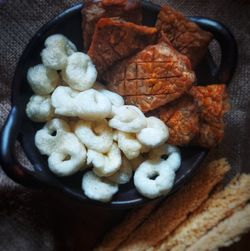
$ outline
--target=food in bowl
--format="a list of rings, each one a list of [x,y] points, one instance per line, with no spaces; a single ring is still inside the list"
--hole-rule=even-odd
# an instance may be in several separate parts
[[[89,32],[83,35],[88,41],[85,46],[89,53],[78,52],[74,44],[62,34],[54,34],[46,39],[44,48],[41,54],[43,71],[33,71],[33,80],[28,79],[35,94],[27,105],[27,116],[37,122],[46,122],[43,128],[36,133],[35,142],[40,152],[48,156],[48,165],[51,171],[60,176],[71,175],[81,170],[85,170],[82,182],[82,189],[88,198],[105,202],[109,202],[119,189],[119,185],[128,183],[133,178],[137,191],[146,197],[151,199],[167,194],[173,187],[176,172],[182,163],[179,148],[173,145],[198,144],[210,147],[219,143],[223,130],[223,124],[222,117],[228,108],[225,88],[221,91],[216,87],[202,89],[195,85],[195,73],[188,57],[177,51],[168,37],[156,39],[162,30],[141,26],[139,22],[132,23],[121,15],[111,15],[112,6],[122,8],[133,2],[136,12],[140,12],[139,3],[135,1],[88,1],[86,9],[82,11],[84,25]],[[93,12],[92,20],[90,13],[97,7],[104,11],[98,16]],[[209,120],[204,119],[211,108],[213,112]]]

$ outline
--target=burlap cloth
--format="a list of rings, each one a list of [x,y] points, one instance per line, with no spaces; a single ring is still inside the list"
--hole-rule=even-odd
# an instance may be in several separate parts
[[[0,169],[0,250],[6,251],[21,250],[90,250],[94,242],[103,234],[103,230],[98,231],[100,225],[105,225],[110,219],[110,211],[89,207],[57,194],[45,191],[33,191],[13,183]],[[232,110],[226,117],[227,125],[225,138],[221,145],[212,151],[209,158],[216,158],[221,155],[228,158],[235,172],[241,170],[246,170],[247,166],[250,161],[250,127],[250,51],[249,47],[250,39],[250,1],[244,0],[224,1],[202,0],[174,0],[168,2],[187,15],[196,15],[205,16],[219,20],[230,27],[237,40],[239,49],[239,60],[237,69],[229,88],[232,104]],[[77,1],[55,0],[26,1],[14,0],[1,1],[0,2],[0,126],[2,126],[10,109],[11,82],[16,65],[18,59],[29,40],[41,26],[64,9]],[[163,3],[163,1],[154,1],[158,3]],[[26,161],[21,157],[22,161]]]

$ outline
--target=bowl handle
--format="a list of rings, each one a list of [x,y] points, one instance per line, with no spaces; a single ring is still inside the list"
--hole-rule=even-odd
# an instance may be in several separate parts
[[[31,171],[22,166],[18,161],[15,154],[15,144],[19,131],[20,125],[22,122],[22,118],[21,118],[17,108],[14,106],[9,114],[6,122],[1,131],[0,138],[0,163],[2,168],[9,177],[16,182],[26,186],[39,187],[41,186],[41,182],[36,178],[36,172]]]
[[[228,28],[219,22],[208,18],[200,17],[189,17],[190,20],[196,23],[203,29],[208,31],[212,33],[214,37],[218,42],[220,46],[221,52],[221,59],[219,67],[216,70],[213,75],[213,81],[216,83],[223,83],[228,84],[232,77],[236,67],[238,54],[237,45],[234,37]]]

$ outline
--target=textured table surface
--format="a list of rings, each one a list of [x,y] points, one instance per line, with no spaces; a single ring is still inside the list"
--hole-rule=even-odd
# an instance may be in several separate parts
[[[21,250],[31,251],[50,250],[92,250],[93,246],[111,226],[121,218],[124,212],[120,211],[112,211],[88,206],[64,197],[60,194],[53,193],[46,191],[35,191],[19,186],[6,177],[0,168],[0,250],[8,251]],[[208,158],[212,159],[222,156],[227,157],[233,168],[233,172],[249,170],[250,154],[250,132],[249,128],[250,122],[250,51],[249,47],[250,37],[250,0],[224,0],[220,1],[210,0],[173,0],[167,2],[187,15],[196,15],[209,17],[220,21],[229,27],[236,37],[239,49],[239,60],[237,69],[229,88],[232,104],[232,110],[226,117],[227,125],[225,138],[220,146],[212,151]],[[16,64],[18,59],[29,40],[41,26],[64,9],[77,1],[56,0],[52,1],[6,0],[8,1],[0,1],[0,127],[2,126],[10,109],[11,82]],[[240,243],[234,245],[230,250],[250,250],[249,236],[246,235]],[[27,163],[19,149],[21,162]],[[161,4],[165,1],[153,1]]]

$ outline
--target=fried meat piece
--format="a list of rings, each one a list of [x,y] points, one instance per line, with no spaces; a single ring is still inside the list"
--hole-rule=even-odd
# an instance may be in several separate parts
[[[164,37],[161,36],[165,34],[166,36],[177,50],[181,53],[189,57],[193,67],[194,68],[199,62],[205,54],[208,46],[213,37],[211,33],[203,30],[196,24],[185,17],[179,12],[175,10],[168,5],[164,5],[160,10],[156,24],[156,28],[160,31],[159,34],[159,41],[164,41]]]
[[[189,92],[190,97],[183,97],[171,103],[154,110],[151,114],[160,118],[168,126],[170,134],[168,141],[168,143],[175,145],[185,145],[191,142],[193,144],[209,148],[214,147],[220,143],[224,135],[224,127],[223,116],[229,109],[229,103],[225,85],[219,84],[203,86],[193,86]]]
[[[113,18],[101,18],[96,25],[95,31],[88,54],[91,58],[97,69],[98,73],[101,73],[105,71],[116,62],[129,56],[145,48],[146,46],[155,42],[156,35],[157,29],[151,27],[143,26]]]
[[[184,96],[179,99],[164,106],[159,108],[151,113],[158,117],[168,126],[169,130],[169,136],[168,143],[175,145],[185,145],[189,143],[196,136],[199,131],[199,119],[197,107],[193,101],[191,97]]]
[[[86,51],[89,49],[91,43],[95,28],[96,23],[98,22],[100,18],[107,17],[118,17],[124,20],[138,24],[140,24],[142,19],[140,4],[139,0],[86,0],[83,8],[81,12],[82,14],[82,25],[83,35],[84,47]]]
[[[191,68],[189,59],[185,56],[179,53],[169,45],[163,42],[153,45],[149,45],[143,50],[139,52],[134,56],[128,59],[123,60],[112,67],[103,75],[103,78],[106,82],[110,90],[116,92],[124,97],[126,103],[138,106],[143,112],[146,112],[152,110],[176,99],[189,90],[195,80],[195,75]]]
[[[194,102],[195,102],[198,108],[200,121],[200,128],[199,132],[194,139],[192,143],[202,146],[210,148],[215,146],[219,144],[223,138],[224,134],[224,126],[223,117],[226,112],[230,110],[229,99],[226,90],[226,86],[223,84],[214,84],[216,85],[200,86],[193,86],[190,90],[190,95],[194,98]]]
[[[217,124],[223,122],[223,117],[226,112],[229,111],[230,108],[228,96],[226,90],[226,86],[223,84],[213,84],[215,85],[201,86],[193,86],[190,90],[189,94],[193,97],[197,105],[199,110],[200,118],[209,124]]]

